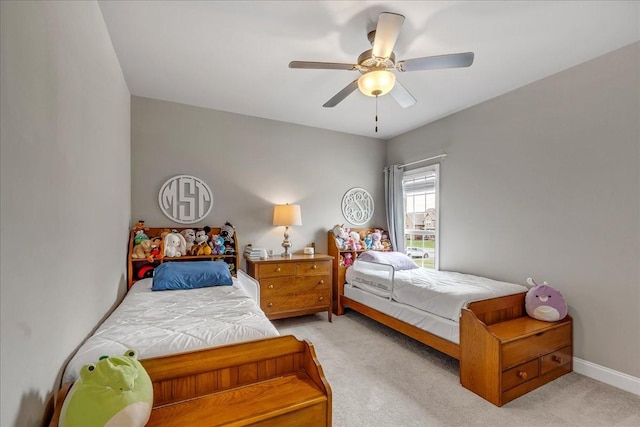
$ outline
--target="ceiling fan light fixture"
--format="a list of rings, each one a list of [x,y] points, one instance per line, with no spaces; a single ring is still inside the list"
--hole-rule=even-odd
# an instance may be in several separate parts
[[[394,73],[384,70],[373,70],[375,71],[370,71],[362,75],[358,80],[358,89],[365,95],[373,97],[377,96],[381,96],[389,92],[394,87],[396,78]]]

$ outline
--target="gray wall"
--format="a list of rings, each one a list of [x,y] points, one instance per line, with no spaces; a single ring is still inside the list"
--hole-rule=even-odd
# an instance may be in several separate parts
[[[213,208],[207,219],[193,226],[218,226],[229,220],[236,228],[241,249],[248,243],[273,250],[277,254],[281,253],[284,228],[272,226],[272,212],[274,203],[297,203],[301,205],[303,226],[289,228],[293,252],[301,251],[306,244],[315,242],[317,251],[327,253],[327,231],[336,224],[345,222],[340,209],[343,194],[352,187],[364,187],[375,197],[374,217],[369,225],[385,226],[383,170],[387,147],[384,141],[314,128],[145,98],[132,97],[132,219],[144,219],[148,226],[179,226],[164,216],[158,205],[158,190],[167,179],[178,174],[192,175],[204,180],[213,192],[214,202]]]
[[[640,378],[640,313],[640,107],[640,43],[632,45],[430,124],[389,141],[387,152],[389,164],[407,162],[443,152],[448,154],[441,167],[440,267],[444,270],[457,270],[522,283],[530,276],[539,281],[547,280],[564,294],[575,322],[574,339],[576,357]]]
[[[96,2],[1,2],[1,63],[1,255],[1,426],[38,426],[67,359],[124,292],[126,244],[130,219],[130,96],[98,6]]]

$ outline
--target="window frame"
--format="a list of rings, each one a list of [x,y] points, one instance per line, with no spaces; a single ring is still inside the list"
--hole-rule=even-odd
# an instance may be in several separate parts
[[[429,165],[403,172],[402,182],[403,200],[403,231],[405,236],[413,233],[407,233],[406,223],[407,213],[405,209],[406,205],[405,180],[412,179],[419,176],[424,176],[433,173],[435,176],[434,190],[435,194],[435,207],[436,219],[435,223],[434,264],[433,270],[439,270],[439,245],[440,214],[439,210],[440,202],[440,163]]]

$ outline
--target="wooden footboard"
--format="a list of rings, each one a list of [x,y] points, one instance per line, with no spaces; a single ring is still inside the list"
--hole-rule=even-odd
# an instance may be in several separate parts
[[[140,360],[153,381],[154,397],[153,411],[148,426],[217,426],[221,425],[244,426],[252,425],[269,426],[331,426],[332,402],[331,390],[310,342],[297,340],[294,336],[282,336],[173,355]],[[49,427],[57,427],[60,409],[68,388],[63,389],[57,399],[55,415]]]

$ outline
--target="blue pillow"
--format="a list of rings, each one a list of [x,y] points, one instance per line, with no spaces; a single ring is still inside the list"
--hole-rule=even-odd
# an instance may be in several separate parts
[[[227,263],[223,262],[205,261],[194,261],[188,262],[174,261],[172,262],[165,262],[155,268],[152,287],[152,291],[169,290],[178,290],[191,289],[216,286],[228,286],[233,284],[232,278]]]

